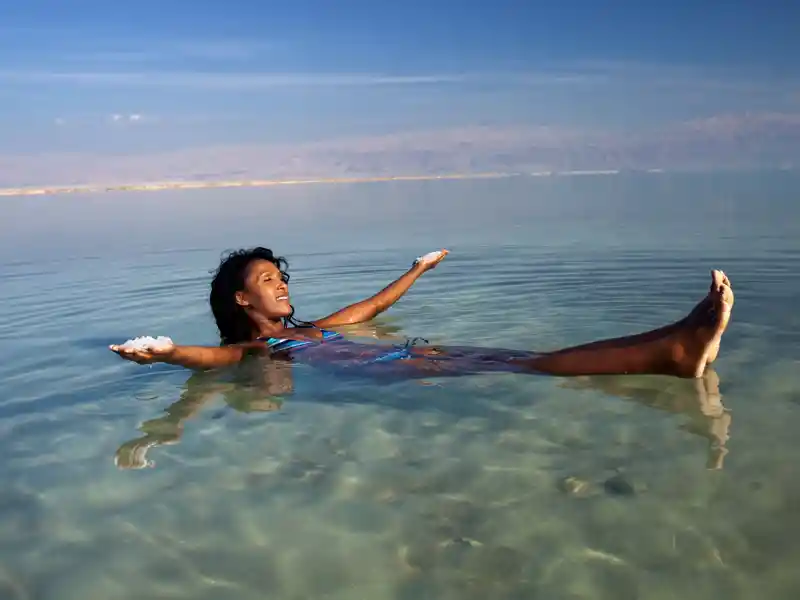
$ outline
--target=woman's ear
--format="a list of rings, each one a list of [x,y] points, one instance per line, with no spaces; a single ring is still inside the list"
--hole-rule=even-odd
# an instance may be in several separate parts
[[[245,299],[243,291],[237,291],[235,294],[235,300],[238,305],[245,307],[245,306],[249,306],[249,302]]]

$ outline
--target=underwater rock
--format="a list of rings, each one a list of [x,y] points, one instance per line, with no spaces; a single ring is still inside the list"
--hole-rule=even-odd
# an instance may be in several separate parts
[[[636,494],[636,490],[632,484],[621,474],[616,474],[605,481],[603,485],[604,489],[608,494],[616,496],[633,496]]]

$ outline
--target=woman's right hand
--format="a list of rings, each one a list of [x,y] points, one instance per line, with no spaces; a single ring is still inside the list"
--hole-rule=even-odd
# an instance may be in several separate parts
[[[436,267],[449,253],[449,251],[445,249],[441,249],[441,250],[430,252],[420,257],[414,261],[414,266],[418,266],[424,273]]]
[[[112,345],[108,348],[124,359],[141,364],[151,364],[161,362],[166,362],[171,357],[175,350],[175,345],[171,343],[167,345],[160,346],[156,348],[134,349],[118,345]]]

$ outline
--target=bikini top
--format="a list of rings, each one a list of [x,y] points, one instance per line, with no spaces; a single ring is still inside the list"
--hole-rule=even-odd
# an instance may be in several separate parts
[[[271,352],[275,352],[304,347],[345,337],[340,333],[328,330],[320,329],[322,333],[322,340],[303,340],[287,338],[278,338],[268,337],[257,338],[257,341],[263,341]]]

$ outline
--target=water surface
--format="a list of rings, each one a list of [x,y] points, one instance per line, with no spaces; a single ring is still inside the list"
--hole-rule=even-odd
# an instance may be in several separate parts
[[[795,598],[800,591],[796,461],[796,433],[800,427],[800,320],[796,312],[800,258],[800,177],[782,174],[669,175],[389,184],[7,199],[1,205],[0,373],[4,393],[0,403],[0,597],[50,599],[245,598],[617,598]],[[301,318],[315,318],[375,292],[403,272],[415,256],[444,245],[453,253],[387,314],[347,335],[390,343],[419,335],[440,344],[471,344],[540,350],[647,329],[680,317],[707,291],[709,269],[724,268],[737,291],[733,322],[712,372],[699,382],[659,377],[556,378],[501,374],[385,385],[339,380],[300,365],[287,370],[261,363],[205,376],[168,366],[143,367],[120,361],[105,346],[138,335],[169,335],[182,343],[217,343],[206,302],[210,275],[224,249],[252,244],[267,245],[290,258],[293,300]]]

